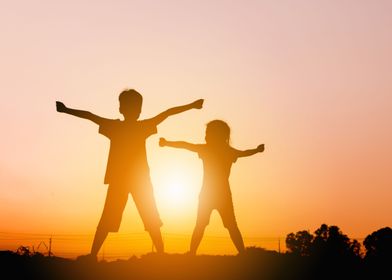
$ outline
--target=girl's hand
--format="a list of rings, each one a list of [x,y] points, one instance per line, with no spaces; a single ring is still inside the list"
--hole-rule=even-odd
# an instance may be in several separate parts
[[[166,146],[167,142],[168,141],[164,138],[160,138],[159,141],[159,146],[162,147]]]

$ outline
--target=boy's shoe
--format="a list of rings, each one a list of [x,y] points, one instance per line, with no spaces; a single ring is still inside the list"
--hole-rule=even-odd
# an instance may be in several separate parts
[[[97,256],[94,256],[90,254],[86,255],[82,255],[77,257],[76,261],[86,263],[97,263]]]

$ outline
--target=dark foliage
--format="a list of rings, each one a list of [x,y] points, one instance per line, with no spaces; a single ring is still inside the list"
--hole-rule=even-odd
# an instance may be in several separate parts
[[[342,259],[340,258],[351,259],[359,258],[361,250],[360,243],[355,240],[351,240],[344,234],[340,230],[338,226],[330,226],[323,224],[316,230],[313,235],[307,231],[300,231],[295,234],[291,232],[286,238],[286,246],[291,253],[303,256],[310,256],[314,258],[331,259]]]
[[[392,279],[392,275],[389,271],[389,267],[392,263],[392,230],[389,228],[384,228],[377,231],[368,236],[363,243],[367,251],[365,259],[362,258],[361,245],[357,240],[350,240],[347,235],[343,234],[338,226],[330,226],[323,224],[314,232],[314,236],[306,230],[288,234],[286,238],[286,245],[290,255],[295,256],[302,256],[302,258],[308,258],[312,264],[309,268],[309,273],[312,279],[328,278],[333,279]]]
[[[286,239],[286,245],[289,251],[297,255],[304,256],[309,256],[311,255],[311,251],[312,245],[314,238],[314,236],[307,231],[300,231],[296,233],[297,234],[291,233],[289,234]]]
[[[392,258],[392,230],[389,226],[384,228],[380,229],[367,236],[363,243],[365,247],[367,252],[366,254],[366,258],[372,259],[383,259],[392,261],[391,256]]]

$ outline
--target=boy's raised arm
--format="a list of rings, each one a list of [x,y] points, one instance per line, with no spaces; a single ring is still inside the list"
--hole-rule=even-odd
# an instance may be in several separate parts
[[[237,156],[240,157],[245,157],[253,155],[260,152],[263,152],[265,148],[264,145],[265,144],[263,144],[259,145],[256,149],[251,149],[242,151],[238,150],[237,152]]]
[[[191,109],[201,109],[203,105],[204,99],[199,99],[189,104],[181,106],[171,108],[150,119],[153,122],[157,125],[159,124],[167,118],[167,117],[184,112]]]
[[[159,143],[160,146],[163,147],[167,146],[169,147],[186,149],[194,152],[198,152],[199,150],[199,146],[201,145],[193,144],[183,141],[168,141],[164,138],[160,138]]]
[[[90,120],[99,125],[104,121],[108,119],[96,115],[88,111],[81,110],[69,108],[65,106],[62,102],[58,101],[56,101],[56,110],[61,113],[65,113],[81,118]]]

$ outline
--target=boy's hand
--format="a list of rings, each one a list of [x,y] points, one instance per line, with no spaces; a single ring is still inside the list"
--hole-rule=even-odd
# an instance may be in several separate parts
[[[204,99],[200,99],[198,100],[194,101],[196,102],[191,103],[192,108],[199,109],[201,109],[203,106]]]
[[[262,144],[258,146],[257,149],[258,152],[263,152],[265,148],[264,144]]]
[[[162,147],[166,146],[167,142],[168,141],[164,138],[160,138],[159,141],[159,146]]]
[[[59,112],[65,112],[67,108],[62,102],[58,101],[56,101],[56,110]]]

